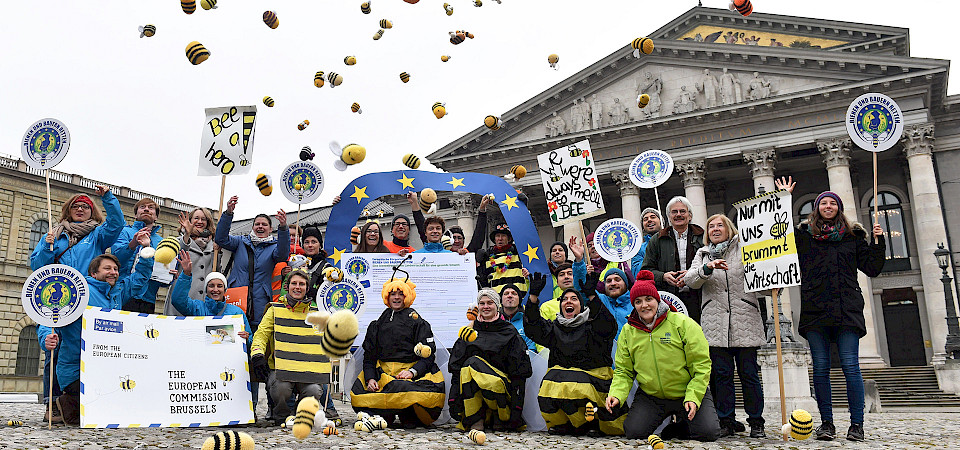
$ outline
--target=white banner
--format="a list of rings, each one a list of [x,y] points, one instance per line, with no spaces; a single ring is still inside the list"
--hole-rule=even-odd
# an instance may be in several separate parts
[[[465,315],[467,307],[476,300],[478,291],[476,283],[476,267],[474,255],[470,253],[462,256],[452,252],[438,253],[412,253],[412,259],[403,263],[401,269],[409,273],[411,281],[416,284],[416,299],[412,306],[430,324],[436,338],[445,346],[452,347],[457,338],[458,329],[468,323]],[[383,285],[394,273],[393,268],[404,259],[395,254],[368,253],[364,254],[345,254],[342,259],[343,276],[357,280],[364,290],[366,306],[359,314],[360,331],[355,345],[361,346],[368,324],[379,317],[386,307],[383,303],[381,294]],[[403,279],[407,276],[398,270],[397,277]]]
[[[252,155],[256,113],[256,106],[232,106],[228,107],[205,108],[206,116],[203,129],[199,159],[198,175],[203,176],[238,175],[248,174],[253,161]]]
[[[588,218],[604,214],[605,212],[595,165],[588,140],[584,140],[574,144],[538,155],[538,164],[552,225],[556,227]]]
[[[243,318],[238,315],[214,317],[207,316],[187,317],[144,315],[122,311],[88,307],[83,316],[81,356],[81,428],[165,427],[193,427],[253,423],[254,418],[247,364],[246,341],[237,335],[243,328]]]
[[[801,281],[801,276],[795,240],[792,213],[792,195],[784,190],[778,190],[734,203],[740,239],[740,249],[744,272],[746,293],[799,285]]]

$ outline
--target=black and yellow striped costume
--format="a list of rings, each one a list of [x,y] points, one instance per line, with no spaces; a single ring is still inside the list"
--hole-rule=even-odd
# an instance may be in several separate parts
[[[328,357],[323,353],[320,343],[322,335],[317,333],[311,325],[305,323],[304,319],[309,312],[317,310],[316,306],[312,306],[308,303],[296,303],[292,307],[282,302],[271,302],[264,315],[254,336],[251,348],[251,355],[266,354],[269,367],[275,370],[276,378],[281,381],[297,383],[320,384],[330,384],[331,365]],[[272,352],[266,351],[272,345]]]
[[[525,425],[521,415],[524,402],[524,382],[533,374],[525,343],[514,326],[508,321],[499,318],[492,322],[475,321],[473,326],[477,333],[477,338],[471,343],[458,338],[453,348],[448,365],[452,377],[449,402],[451,417],[459,421],[458,428],[467,429],[480,420],[484,420],[484,428],[496,430],[521,430]]]
[[[435,362],[436,345],[430,324],[411,307],[397,311],[387,308],[378,319],[368,326],[362,346],[364,352],[363,369],[351,387],[351,403],[355,410],[383,416],[390,422],[396,414],[404,424],[429,425],[436,421],[444,405],[445,395],[444,379]],[[414,353],[414,347],[419,343],[429,346],[431,351],[430,357],[422,358]],[[413,380],[395,378],[402,370],[413,369],[416,373]],[[376,380],[380,388],[377,392],[367,391],[366,386],[370,379]]]
[[[521,256],[513,243],[504,248],[494,247],[490,248],[486,259],[481,262],[481,283],[494,289],[499,294],[504,286],[508,284],[514,284],[521,290],[520,297],[524,297],[529,287],[527,279],[522,274],[523,267],[521,261]]]
[[[548,364],[549,368],[542,381],[538,395],[539,407],[548,427],[562,433],[581,434],[590,429],[598,429],[608,435],[624,435],[623,424],[628,409],[620,405],[610,413],[605,409],[605,400],[608,394],[613,376],[611,351],[617,331],[617,322],[613,315],[594,295],[588,305],[589,310],[587,322],[571,327],[562,325],[557,321],[545,321],[537,310],[541,302],[528,301],[527,308],[530,313],[524,315],[524,329],[527,336],[537,343],[550,349]],[[585,421],[585,408],[587,401],[597,407],[596,418],[592,422]]]

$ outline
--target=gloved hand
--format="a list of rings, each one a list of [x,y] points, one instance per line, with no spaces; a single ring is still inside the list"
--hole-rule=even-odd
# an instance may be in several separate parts
[[[476,320],[479,314],[478,305],[477,307],[476,303],[472,303],[467,309],[466,316],[467,320],[473,321]]]
[[[599,283],[600,273],[596,271],[592,273],[588,273],[585,280],[581,283],[579,287],[581,292],[587,297],[591,296],[595,293],[597,284]]]
[[[541,273],[536,272],[531,274],[530,279],[530,288],[529,293],[538,297],[540,296],[541,292],[546,286],[546,276]]]
[[[263,354],[256,354],[251,357],[250,364],[250,370],[254,377],[260,380],[265,381],[267,380],[269,373],[269,369],[267,361]]]

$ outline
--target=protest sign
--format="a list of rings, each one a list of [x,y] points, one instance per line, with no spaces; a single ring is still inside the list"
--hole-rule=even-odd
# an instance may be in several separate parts
[[[253,162],[252,154],[256,114],[256,106],[232,106],[228,107],[205,108],[206,116],[203,128],[199,161],[198,175],[202,176],[241,175],[248,173]]]
[[[31,125],[24,134],[21,144],[21,152],[24,162],[29,166],[35,169],[43,170],[52,168],[61,162],[68,152],[70,144],[70,134],[68,128],[59,120],[51,118],[44,118]]]
[[[254,423],[254,415],[247,369],[246,340],[237,335],[244,327],[241,315],[182,317],[132,314],[128,312],[90,307],[84,312],[81,353],[81,427],[88,428],[162,427],[194,427]]]
[[[443,346],[452,347],[457,338],[458,329],[466,324],[465,312],[468,306],[475,301],[477,296],[475,259],[473,254],[459,255],[453,252],[441,253],[412,253],[412,259],[403,263],[402,269],[409,273],[410,281],[416,284],[416,299],[412,306],[418,314],[430,323],[435,336]],[[404,258],[396,254],[368,253],[345,255],[342,262],[344,280],[351,279],[363,288],[363,299],[350,309],[356,310],[360,326],[359,338],[355,345],[360,345],[369,323],[377,319],[386,307],[383,303],[381,292],[384,284],[394,273],[393,267],[398,265]],[[324,296],[318,294],[318,308],[331,310],[343,308],[325,304]],[[406,275],[397,271],[397,277],[405,279]],[[342,291],[339,298],[345,298]]]
[[[290,201],[299,205],[310,203],[318,197],[322,191],[324,186],[324,177],[319,167],[311,161],[297,161],[288,165],[283,171],[281,177],[281,190],[285,198]]]
[[[22,287],[21,298],[23,308],[26,314],[39,325],[50,327],[60,327],[68,325],[81,317],[90,297],[86,280],[82,273],[72,267],[61,264],[52,264],[41,267],[28,276]]]
[[[554,227],[605,214],[605,212],[595,165],[588,140],[584,140],[574,144],[538,155],[538,164],[542,179],[549,214]]]
[[[755,292],[798,285],[802,282],[794,235],[792,212],[792,195],[784,190],[778,190],[734,203],[739,231],[741,256],[744,270],[746,292]]]
[[[626,219],[616,218],[603,222],[596,230],[594,234],[594,247],[600,256],[606,260],[620,262],[629,260],[638,253],[642,244],[641,230],[634,224]]]

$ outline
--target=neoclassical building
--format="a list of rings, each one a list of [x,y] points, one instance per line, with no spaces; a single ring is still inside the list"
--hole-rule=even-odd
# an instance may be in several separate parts
[[[648,36],[655,40],[654,52],[636,59],[629,44],[501,115],[504,126],[496,132],[481,126],[427,157],[442,170],[503,175],[515,164],[523,164],[531,174],[515,183],[529,198],[528,205],[545,245],[580,231],[576,225],[555,229],[550,225],[536,160],[538,154],[588,138],[595,158],[607,215],[583,221],[588,232],[608,218],[623,217],[638,223],[642,208],[656,205],[653,191],[635,188],[625,173],[634,156],[652,148],[667,151],[676,162],[676,174],[658,189],[661,201],[683,194],[694,204],[694,223],[701,224],[712,213],[731,213],[734,202],[774,188],[774,177],[791,176],[799,182],[793,196],[796,221],[808,215],[819,191],[832,190],[841,195],[848,218],[870,226],[874,199],[871,153],[852,146],[843,121],[849,102],[865,92],[879,92],[894,98],[903,110],[906,127],[901,143],[879,155],[877,196],[880,222],[887,235],[887,262],[881,275],[873,280],[861,275],[859,285],[866,298],[865,312],[868,334],[861,342],[861,363],[867,367],[924,365],[943,361],[947,331],[945,293],[934,252],[939,242],[960,249],[960,131],[960,96],[946,96],[950,61],[910,57],[908,29],[903,28],[756,13],[746,18],[730,10],[695,7]],[[474,198],[455,197],[441,214],[472,227]],[[781,298],[795,326],[799,311],[799,288],[792,288]],[[650,95],[650,103],[641,110],[635,100],[641,92]]]

